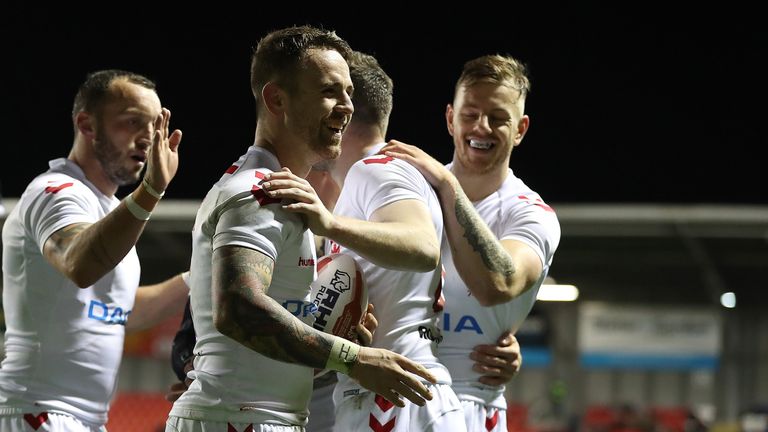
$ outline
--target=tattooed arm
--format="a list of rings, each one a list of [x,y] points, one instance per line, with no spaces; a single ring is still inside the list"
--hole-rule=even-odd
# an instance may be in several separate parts
[[[89,287],[115,267],[126,255],[137,242],[147,222],[133,216],[124,202],[99,221],[92,224],[82,223],[71,224],[56,231],[45,241],[43,252],[49,263],[81,288]],[[140,185],[132,194],[135,203],[145,209],[153,209],[158,201]]]
[[[416,147],[402,143],[393,140],[381,150],[388,155],[406,160],[417,168],[435,188],[443,211],[444,225],[454,259],[455,267],[466,284],[481,305],[488,306],[504,303],[518,296],[533,286],[539,278],[543,269],[541,261],[536,253],[528,244],[515,240],[498,240],[477,212],[456,178],[440,163]]]
[[[270,358],[286,362],[300,364],[318,369],[325,369],[334,343],[341,338],[318,331],[302,322],[266,294],[271,281],[274,265],[272,259],[257,251],[237,246],[225,246],[214,250],[212,263],[213,319],[216,330],[245,346]],[[435,378],[422,366],[398,354],[378,348],[360,347],[353,363],[346,372],[363,386],[381,395],[398,406],[404,406],[401,396],[421,406],[432,397],[429,391],[412,373],[435,383]]]
[[[247,347],[268,357],[285,362],[302,364],[316,368],[324,368],[332,346],[333,340],[330,336],[316,330],[300,321],[266,293],[271,282],[274,263],[271,258],[255,250],[233,246],[227,246],[216,249],[213,254],[213,320],[217,330]]]

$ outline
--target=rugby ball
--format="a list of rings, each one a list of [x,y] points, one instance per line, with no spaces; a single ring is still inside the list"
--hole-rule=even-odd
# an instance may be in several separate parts
[[[356,325],[361,322],[367,309],[368,295],[361,270],[355,260],[349,255],[340,253],[327,255],[319,259],[317,263],[317,278],[311,283],[311,301],[316,307],[313,313],[315,317],[313,327],[321,331],[339,336],[349,340],[354,340],[357,336]]]

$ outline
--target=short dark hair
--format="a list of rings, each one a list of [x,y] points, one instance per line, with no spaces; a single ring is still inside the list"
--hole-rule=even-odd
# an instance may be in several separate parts
[[[456,85],[456,91],[462,86],[470,86],[479,82],[490,82],[499,85],[503,85],[514,89],[520,92],[520,98],[524,100],[531,89],[531,85],[526,66],[520,61],[510,56],[496,54],[483,56],[476,58],[465,63],[460,77]]]
[[[72,115],[73,119],[79,112],[84,111],[98,115],[105,103],[111,95],[110,87],[113,81],[117,79],[124,79],[131,83],[139,85],[151,90],[156,90],[156,84],[148,78],[139,74],[122,70],[114,69],[102,70],[90,73],[79,89],[75,98],[73,106]]]
[[[355,108],[355,112],[352,118],[353,121],[368,124],[377,124],[385,133],[387,128],[389,118],[393,104],[393,81],[380,66],[376,58],[370,55],[354,51],[348,61],[350,69],[350,74],[354,89],[352,100]]]
[[[267,82],[274,81],[289,92],[295,90],[295,78],[302,63],[306,58],[308,51],[312,49],[325,49],[337,51],[347,61],[353,52],[347,42],[331,31],[308,26],[295,26],[273,31],[259,41],[251,60],[251,88],[256,100],[260,101],[262,89]]]

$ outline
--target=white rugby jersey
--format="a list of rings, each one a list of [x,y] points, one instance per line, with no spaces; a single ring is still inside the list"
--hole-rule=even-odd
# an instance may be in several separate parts
[[[342,252],[353,256],[362,268],[369,295],[369,303],[375,304],[378,326],[373,338],[372,346],[391,350],[427,367],[437,376],[440,383],[450,384],[450,376],[437,358],[438,344],[442,339],[439,327],[439,319],[442,313],[443,303],[441,284],[442,265],[432,271],[420,273],[387,269],[373,264],[352,251],[331,241],[331,253]],[[368,221],[376,210],[391,203],[406,199],[416,199],[423,202],[428,208],[438,236],[438,242],[442,238],[443,224],[439,202],[432,188],[417,169],[406,162],[382,155],[373,155],[355,163],[348,172],[340,195],[334,210],[335,214]],[[360,387],[345,375],[340,374],[336,392],[343,394],[345,387]]]
[[[3,300],[7,330],[5,336],[6,357],[0,368],[0,412],[8,414],[22,413],[34,404],[36,412],[47,410],[67,413],[89,423],[102,424],[106,422],[109,401],[113,396],[123,349],[125,322],[132,309],[139,282],[140,266],[134,247],[116,267],[88,288],[81,289],[52,266],[42,255],[43,246],[51,234],[68,225],[76,223],[94,223],[105,216],[120,203],[114,196],[106,196],[87,180],[80,167],[68,159],[60,158],[49,162],[50,169],[31,182],[4,224],[2,236],[3,246]]]
[[[197,214],[193,235],[190,287],[192,317],[197,336],[192,385],[172,407],[171,416],[216,421],[247,422],[276,422],[280,424],[305,425],[308,414],[308,403],[312,390],[313,369],[306,367],[273,360],[246,347],[217,331],[212,320],[212,254],[215,249],[225,246],[240,246],[256,250],[272,258],[275,263],[268,295],[308,325],[314,320],[308,287],[316,275],[314,238],[299,215],[283,211],[280,200],[270,198],[259,186],[264,174],[280,170],[281,166],[277,158],[265,149],[251,146],[245,155],[232,165],[206,196]]]
[[[443,238],[441,254],[446,271],[444,290],[447,299],[442,327],[444,338],[440,351],[440,360],[449,368],[453,381],[453,387],[460,399],[473,398],[498,408],[507,408],[503,398],[504,386],[494,387],[483,385],[477,380],[481,375],[471,369],[474,363],[469,356],[475,346],[481,344],[495,344],[502,333],[510,329],[516,331],[533,306],[540,286],[548,272],[560,238],[560,226],[554,210],[543,202],[539,195],[526,186],[510,169],[507,178],[498,190],[482,200],[473,203],[480,216],[486,223],[494,235],[501,240],[513,239],[526,243],[535,251],[541,260],[543,270],[535,286],[517,298],[507,303],[484,308],[469,292],[468,288],[456,270],[447,236]]]

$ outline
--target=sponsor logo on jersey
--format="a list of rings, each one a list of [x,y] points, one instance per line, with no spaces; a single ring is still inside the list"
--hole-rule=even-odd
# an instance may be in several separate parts
[[[305,267],[314,266],[315,262],[314,258],[307,258],[299,257],[298,264],[299,267]]]
[[[88,318],[103,322],[108,324],[125,325],[126,322],[131,310],[126,311],[122,308],[118,306],[112,306],[97,300],[91,300],[88,309]]]
[[[477,319],[470,315],[464,315],[457,319],[454,327],[451,314],[447,312],[443,314],[442,329],[445,331],[460,333],[461,332],[474,332],[478,334],[483,334],[483,331]]]
[[[442,342],[443,338],[442,334],[439,328],[433,327],[419,326],[418,329],[419,336],[420,338],[429,340],[438,344]]]
[[[317,306],[313,303],[309,303],[302,300],[287,300],[282,303],[283,307],[292,314],[297,317],[302,318],[315,314],[317,310]]]

